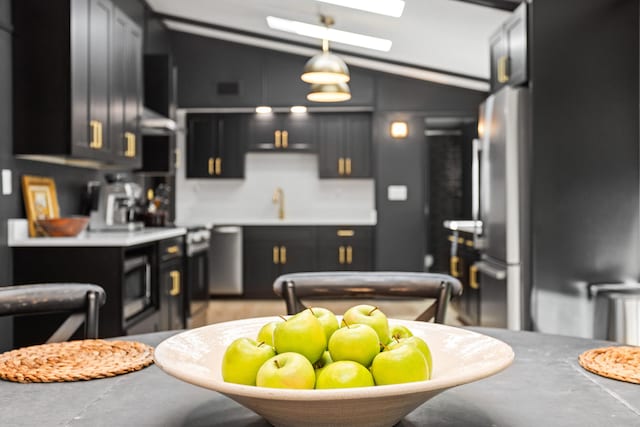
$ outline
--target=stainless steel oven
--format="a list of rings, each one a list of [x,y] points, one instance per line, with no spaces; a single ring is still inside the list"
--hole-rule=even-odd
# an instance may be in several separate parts
[[[133,256],[127,256],[124,261],[123,301],[123,318],[126,321],[145,311],[153,306],[151,279],[151,265],[148,255],[135,255]]]

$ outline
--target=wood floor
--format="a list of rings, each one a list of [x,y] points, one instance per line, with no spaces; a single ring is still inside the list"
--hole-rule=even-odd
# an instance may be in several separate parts
[[[207,316],[208,323],[214,323],[245,318],[282,315],[286,314],[285,302],[279,299],[249,299],[221,298],[211,300],[208,305]],[[378,306],[388,317],[401,319],[412,320],[424,311],[429,305],[429,300],[409,300],[405,301],[389,300],[314,300],[312,305],[327,308],[340,315],[350,307],[357,304],[370,304]],[[445,324],[457,326],[462,325],[457,319],[457,315],[453,307],[449,306],[446,317]]]

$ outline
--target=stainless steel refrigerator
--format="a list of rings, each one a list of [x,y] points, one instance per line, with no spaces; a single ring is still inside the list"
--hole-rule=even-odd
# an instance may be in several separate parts
[[[474,214],[474,220],[482,220],[482,230],[477,233],[476,245],[480,248],[481,258],[476,264],[480,286],[480,322],[482,326],[503,327],[516,330],[526,328],[528,316],[528,285],[525,280],[527,269],[527,210],[527,167],[526,156],[528,132],[528,88],[505,87],[487,98],[480,108],[479,125],[479,140],[474,143],[476,149],[474,154],[477,164],[474,170],[478,172],[479,205]]]

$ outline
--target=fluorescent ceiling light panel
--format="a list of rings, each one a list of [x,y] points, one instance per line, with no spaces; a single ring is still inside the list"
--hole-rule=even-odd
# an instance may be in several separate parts
[[[321,2],[365,11],[394,17],[399,17],[402,15],[405,5],[405,1],[401,0],[316,0]]]
[[[386,52],[391,49],[392,43],[390,40],[337,30],[323,26],[315,25],[269,16],[265,19],[267,19],[268,26],[272,29],[294,33],[303,36],[319,39],[326,39],[330,41]]]

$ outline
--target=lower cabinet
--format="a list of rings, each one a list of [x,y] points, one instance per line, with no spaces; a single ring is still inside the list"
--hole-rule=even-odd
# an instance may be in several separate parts
[[[250,226],[243,228],[243,289],[245,298],[278,298],[273,291],[273,283],[279,275],[298,272],[329,271],[367,271],[373,269],[373,227],[366,226],[348,227],[324,226]]]
[[[184,297],[185,299],[183,257],[183,237],[160,241],[158,246],[159,258],[158,286],[159,290],[159,307],[160,325],[162,330],[181,329],[185,327]]]
[[[469,325],[480,325],[480,285],[478,280],[478,276],[475,264],[480,258],[479,252],[474,246],[473,234],[460,231],[452,231],[448,237],[450,244],[450,269],[449,274],[457,278],[463,284],[463,296],[452,300],[453,305],[457,311],[459,320],[463,323]]]

